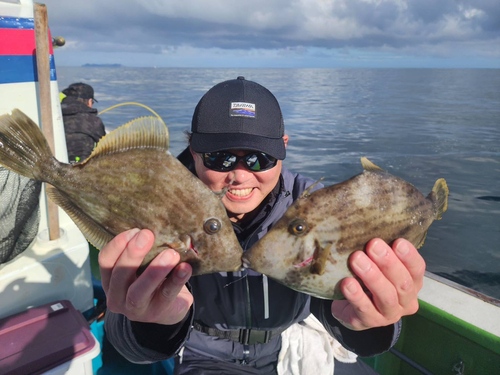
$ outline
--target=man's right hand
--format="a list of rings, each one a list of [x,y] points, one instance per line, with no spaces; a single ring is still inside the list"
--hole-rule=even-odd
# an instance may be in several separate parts
[[[192,267],[187,263],[179,264],[180,258],[179,254],[173,249],[168,249],[159,254],[149,265],[140,276],[137,276],[137,270],[154,243],[154,234],[148,230],[131,229],[118,235],[112,240],[100,251],[99,258],[102,285],[107,298],[107,307],[110,311],[122,314],[133,321],[172,325],[181,321],[187,314],[193,302],[193,297],[185,285],[192,273]]]

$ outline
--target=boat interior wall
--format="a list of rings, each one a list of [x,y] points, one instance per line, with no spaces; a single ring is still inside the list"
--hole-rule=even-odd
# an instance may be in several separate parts
[[[0,294],[4,302],[0,304],[0,318],[19,312],[27,308],[66,298],[79,310],[83,312],[93,307],[93,297],[88,244],[84,237],[73,222],[62,209],[58,209],[61,238],[52,241],[48,241],[47,199],[43,188],[40,200],[40,223],[37,235],[28,249],[10,261],[0,265]],[[40,94],[36,71],[36,59],[32,57],[33,50],[22,49],[15,43],[4,43],[4,39],[0,38],[0,49],[3,53],[2,57],[9,61],[19,57],[26,57],[21,64],[10,64],[9,68],[18,79],[0,79],[0,115],[11,113],[13,109],[18,108],[40,125]],[[15,35],[19,31],[19,40],[34,46],[33,17],[33,0],[0,0],[0,29]],[[55,151],[55,156],[59,161],[67,162],[67,153],[64,129],[60,104],[58,84],[56,80],[54,59],[51,53],[50,93]]]
[[[448,374],[498,374],[500,367],[500,337],[457,318],[452,314],[459,310],[468,310],[469,306],[458,301],[454,311],[445,311],[421,300],[419,310],[417,314],[403,318],[403,328],[399,339],[394,348],[388,352],[375,357],[362,359],[373,367],[378,373],[388,375],[418,375],[425,374],[429,375]],[[475,305],[469,308],[481,317],[482,312],[475,310]],[[442,299],[449,300],[448,295],[441,295]],[[492,318],[484,316],[485,321]],[[489,305],[493,308],[498,309],[495,305]],[[449,292],[452,288],[446,287]]]
[[[32,18],[34,13],[33,10],[33,0],[0,0],[0,5],[2,9],[2,13],[1,16],[9,17]]]
[[[47,303],[59,299],[69,299],[77,309],[83,312],[93,307],[93,291],[92,286],[88,244],[84,237],[76,226],[63,210],[59,209],[59,221],[62,237],[53,241],[48,241],[47,198],[43,191],[40,198],[40,224],[37,236],[29,248],[9,262],[0,265],[0,293],[2,300],[10,302],[0,304],[0,318],[22,311],[27,308]],[[59,124],[56,120],[53,125],[61,127],[55,131],[56,139],[56,152],[58,159],[67,160],[65,143],[63,130],[61,126],[63,120],[59,120]],[[28,112],[37,113],[37,109],[29,108]],[[60,115],[60,110],[53,113]],[[36,120],[38,116],[32,116]]]
[[[419,299],[424,302],[436,308],[446,312],[458,319],[498,337],[500,343],[500,301],[477,292],[472,293],[471,290],[453,282],[426,271],[426,276],[424,279],[424,286],[419,294]]]
[[[14,260],[0,266],[0,294],[3,300],[9,303],[0,303],[0,318],[19,312],[31,307],[45,304],[60,299],[70,300],[74,307],[82,312],[93,308],[93,293],[88,252],[88,244],[79,230],[73,225],[61,225],[61,238],[53,241],[48,241],[48,229],[42,229],[30,247]]]

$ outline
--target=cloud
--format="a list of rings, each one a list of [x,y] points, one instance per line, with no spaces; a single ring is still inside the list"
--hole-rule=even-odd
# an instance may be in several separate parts
[[[249,2],[237,2],[230,0],[213,0],[209,2],[201,0],[88,0],[81,2],[46,0],[49,14],[49,21],[53,34],[65,36],[69,43],[65,48],[82,51],[155,53],[161,54],[176,48],[186,48],[236,50],[280,50],[285,54],[291,49],[323,48],[328,49],[379,49],[420,54],[422,50],[442,56],[444,50],[456,56],[456,51],[447,47],[452,46],[470,55],[476,53],[489,58],[498,56],[491,49],[499,50],[500,26],[500,8],[497,0],[260,0]],[[491,44],[489,49],[483,46]]]

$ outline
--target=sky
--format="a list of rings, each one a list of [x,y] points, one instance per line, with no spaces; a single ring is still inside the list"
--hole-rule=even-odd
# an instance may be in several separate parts
[[[41,0],[47,5],[50,28],[53,36],[63,36],[67,44],[55,51],[58,66],[79,66],[85,64],[119,64],[136,67],[313,68],[500,68],[500,0],[250,0],[246,1],[228,0],[87,0],[83,1]]]

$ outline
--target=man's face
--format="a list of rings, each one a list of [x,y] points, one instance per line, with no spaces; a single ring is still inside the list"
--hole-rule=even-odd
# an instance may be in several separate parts
[[[197,174],[201,181],[205,184],[213,191],[220,191],[228,186],[228,191],[222,200],[230,218],[234,220],[241,220],[246,214],[251,212],[256,209],[274,188],[278,182],[282,167],[282,161],[278,160],[277,165],[269,170],[260,172],[253,172],[247,169],[242,159],[232,171],[226,172],[219,172],[206,168],[200,155],[192,151],[195,162],[195,166]],[[250,150],[229,150],[234,154],[238,156],[242,156],[248,154]],[[283,138],[286,146],[289,137],[285,135]]]

